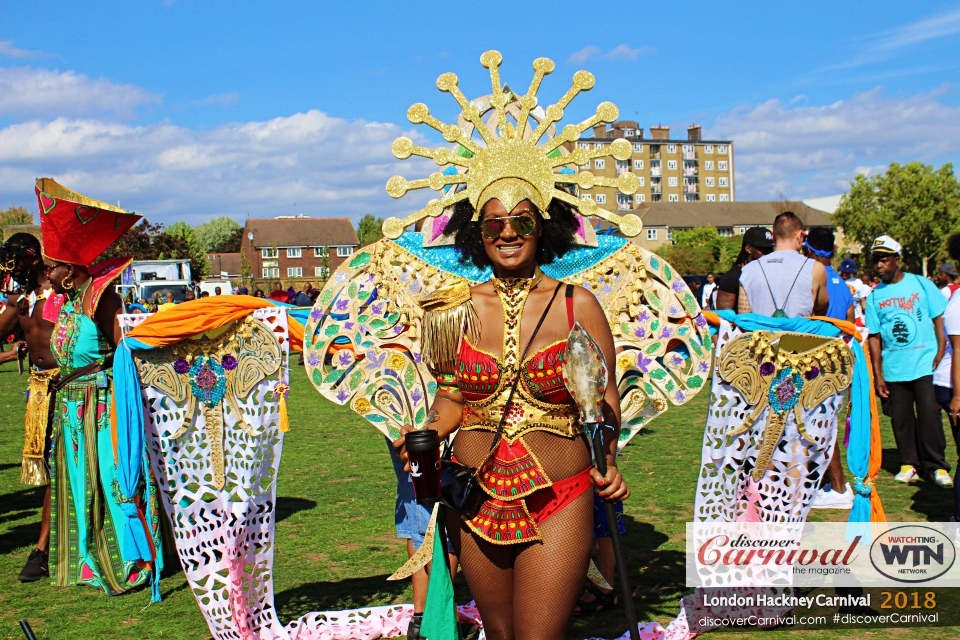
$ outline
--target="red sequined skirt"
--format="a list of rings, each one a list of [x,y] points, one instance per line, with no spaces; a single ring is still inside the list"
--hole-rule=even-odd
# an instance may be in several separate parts
[[[534,454],[526,446],[521,436],[512,445],[501,439],[496,450],[488,458],[479,474],[481,487],[488,495],[477,514],[466,523],[472,531],[485,540],[494,544],[516,544],[540,540],[539,525],[592,487],[589,467],[575,475],[556,482],[550,481]]]

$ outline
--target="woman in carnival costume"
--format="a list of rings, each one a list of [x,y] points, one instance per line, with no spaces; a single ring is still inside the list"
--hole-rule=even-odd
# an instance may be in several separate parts
[[[706,326],[695,300],[678,274],[660,259],[626,240],[642,230],[638,216],[613,214],[574,194],[576,188],[609,187],[633,195],[640,181],[628,171],[611,178],[571,170],[597,157],[631,158],[633,145],[621,138],[599,149],[567,151],[587,128],[617,120],[617,107],[603,102],[593,117],[556,133],[567,103],[595,83],[592,74],[580,70],[563,99],[545,109],[537,105],[536,92],[555,64],[544,57],[534,61],[534,78],[526,95],[516,95],[499,80],[500,53],[489,50],[480,59],[490,73],[493,95],[467,101],[454,74],[442,74],[436,86],[453,95],[463,109],[459,125],[442,124],[420,103],[408,110],[410,122],[430,124],[457,148],[425,149],[402,137],[392,147],[400,160],[419,154],[446,168],[420,181],[394,177],[387,184],[388,194],[398,199],[411,189],[429,187],[444,194],[416,213],[384,222],[385,239],[353,257],[330,279],[308,321],[305,336],[308,375],[324,396],[354,409],[402,447],[406,433],[429,426],[444,436],[458,430],[453,452],[460,463],[477,468],[484,501],[477,514],[448,513],[447,526],[489,638],[562,638],[589,565],[592,537],[592,490],[595,484],[605,499],[622,499],[630,495],[616,467],[616,444],[607,449],[608,474],[604,478],[593,468],[576,407],[563,382],[563,347],[573,322],[580,322],[600,345],[608,362],[616,364],[603,402],[606,421],[619,432],[620,446],[672,403],[685,403],[702,388],[709,361]],[[620,235],[596,236],[587,217],[598,216],[619,227]],[[508,409],[506,400],[515,381],[517,389]],[[502,437],[494,436],[506,411]],[[419,222],[423,233],[404,230]],[[431,551],[417,552],[424,563]],[[434,588],[432,571],[428,613]]]
[[[50,561],[57,586],[91,585],[113,596],[151,580],[156,600],[159,596],[159,521],[154,486],[149,480],[149,462],[145,455],[132,459],[124,453],[127,434],[117,432],[113,414],[112,359],[121,335],[118,317],[122,309],[122,298],[109,286],[131,262],[131,258],[118,258],[91,264],[141,217],[75,193],[46,177],[36,182],[47,276],[55,292],[66,296],[54,326],[51,349],[61,372],[55,385],[54,431],[55,445],[52,462],[53,516]]]

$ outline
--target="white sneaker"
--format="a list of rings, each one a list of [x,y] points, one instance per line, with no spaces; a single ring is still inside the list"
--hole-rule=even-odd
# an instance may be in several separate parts
[[[896,482],[908,484],[919,480],[918,474],[915,468],[910,465],[902,465],[899,473],[895,475],[894,479]]]
[[[949,475],[947,471],[943,469],[938,469],[932,474],[934,482],[939,486],[945,488],[951,488],[954,486],[952,480]]]
[[[829,509],[851,509],[853,505],[854,497],[853,491],[849,483],[846,483],[846,489],[844,493],[839,493],[832,489],[828,491],[818,490],[815,498],[810,508]]]

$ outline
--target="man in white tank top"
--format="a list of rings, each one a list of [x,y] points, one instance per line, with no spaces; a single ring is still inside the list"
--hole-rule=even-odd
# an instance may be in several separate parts
[[[738,303],[738,313],[751,312],[774,317],[805,317],[825,314],[829,301],[826,286],[826,272],[822,264],[800,254],[805,235],[803,223],[796,215],[789,211],[778,215],[774,222],[773,231],[775,242],[774,251],[744,266],[740,279],[741,290]]]

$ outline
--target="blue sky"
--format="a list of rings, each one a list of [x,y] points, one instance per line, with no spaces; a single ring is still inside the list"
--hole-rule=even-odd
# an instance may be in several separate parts
[[[439,73],[454,71],[468,97],[489,93],[489,78],[477,58],[491,47],[503,53],[502,79],[516,89],[526,89],[535,57],[548,56],[558,63],[540,91],[541,104],[552,103],[567,89],[572,73],[583,67],[596,74],[596,86],[567,108],[567,122],[586,118],[601,100],[616,102],[623,118],[638,120],[644,129],[661,122],[683,136],[687,124],[700,123],[708,136],[735,140],[738,199],[806,198],[840,193],[857,172],[878,172],[892,161],[940,164],[960,157],[960,2],[783,3],[757,2],[615,3],[551,2],[549,13],[537,14],[537,4],[415,3],[226,3],[181,0],[149,2],[45,3],[42,13],[25,1],[0,5],[0,207],[21,203],[33,208],[32,179],[47,174],[92,197],[116,201],[157,221],[199,223],[214,215],[269,216],[295,212],[311,215],[382,216],[408,212],[418,205],[418,199],[390,200],[382,186],[393,173],[418,178],[425,166],[394,160],[388,149],[395,136],[407,134],[438,143],[431,130],[405,122],[406,107],[422,100],[442,119],[455,120],[455,102],[433,85]]]

